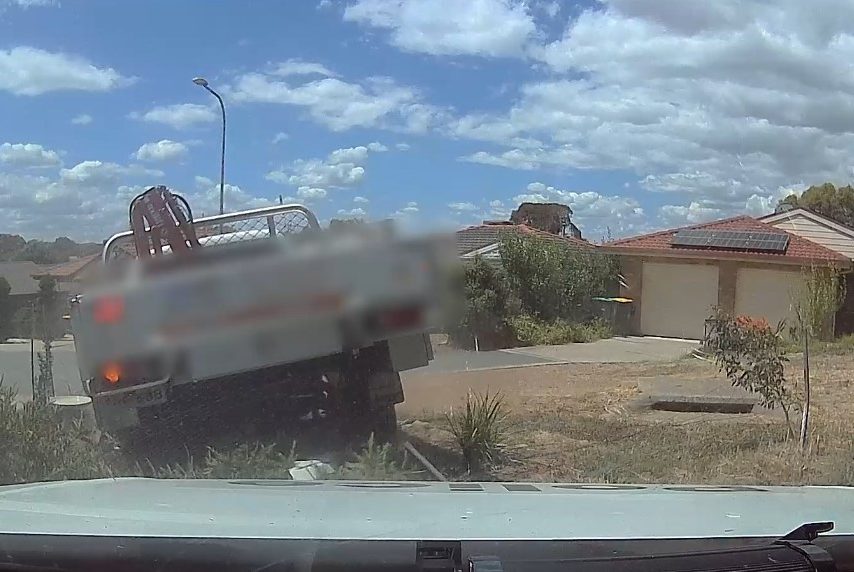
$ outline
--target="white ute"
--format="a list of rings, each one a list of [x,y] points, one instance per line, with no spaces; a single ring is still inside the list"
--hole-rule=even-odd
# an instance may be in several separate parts
[[[360,428],[388,435],[396,429],[395,404],[404,401],[399,372],[426,365],[433,357],[428,332],[439,325],[443,295],[454,256],[445,237],[402,238],[395,235],[387,225],[355,225],[321,230],[313,213],[299,205],[276,206],[192,220],[188,205],[184,204],[193,239],[169,244],[165,237],[182,223],[169,218],[167,233],[152,224],[113,236],[104,244],[105,277],[72,301],[71,316],[79,369],[101,429],[120,437],[173,416],[200,394],[228,394],[230,399],[261,394],[295,403],[311,396],[304,410],[319,407]],[[140,238],[159,242],[140,257]]]

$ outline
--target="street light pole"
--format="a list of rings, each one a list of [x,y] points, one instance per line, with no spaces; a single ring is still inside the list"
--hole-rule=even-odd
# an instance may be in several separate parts
[[[224,174],[225,160],[226,138],[226,116],[224,103],[220,95],[210,87],[206,79],[199,77],[193,79],[194,83],[202,87],[212,94],[218,101],[221,109],[222,117],[221,157],[220,174],[219,214],[224,214]]]

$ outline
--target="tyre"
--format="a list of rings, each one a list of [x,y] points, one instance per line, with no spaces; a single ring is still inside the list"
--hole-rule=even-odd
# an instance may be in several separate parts
[[[385,441],[390,441],[394,439],[398,428],[395,404],[391,403],[383,406],[371,413],[371,419],[372,431],[376,440]]]

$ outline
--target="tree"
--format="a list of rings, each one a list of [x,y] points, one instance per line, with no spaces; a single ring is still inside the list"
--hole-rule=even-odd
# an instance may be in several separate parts
[[[10,294],[11,290],[10,284],[4,277],[0,277],[0,343],[4,342],[6,339],[12,335],[12,330],[13,308]]]
[[[778,203],[777,212],[781,212],[788,207],[804,207],[847,226],[854,227],[854,188],[850,185],[837,188],[830,182],[819,185],[811,186],[799,196],[795,194],[790,194]]]
[[[845,297],[845,283],[842,279],[838,270],[828,267],[811,266],[803,270],[801,285],[794,293],[792,304],[798,324],[798,335],[805,333],[811,337],[821,339],[827,339],[832,337],[832,319],[837,310],[841,307]]]
[[[556,203],[523,203],[512,212],[510,219],[514,224],[523,224],[556,235],[564,235],[566,229],[570,224],[570,218],[572,211],[569,206]]]
[[[478,255],[465,267],[464,288],[464,307],[458,324],[450,333],[455,344],[464,347],[488,348],[503,347],[512,336],[507,320],[517,312],[504,273]]]
[[[36,329],[43,344],[43,350],[38,353],[39,374],[37,387],[35,389],[34,400],[41,405],[46,404],[49,398],[54,397],[52,342],[60,335],[61,317],[60,313],[59,296],[56,290],[56,280],[50,276],[42,276],[39,281],[38,306],[36,314]]]
[[[499,248],[501,259],[511,287],[519,299],[524,313],[543,321],[550,322],[560,319],[576,322],[588,320],[593,316],[593,297],[607,294],[617,275],[617,267],[614,258],[590,250],[571,247],[554,240],[508,234],[502,241]]]
[[[791,409],[796,402],[792,388],[785,378],[784,365],[787,361],[785,346],[780,333],[783,328],[783,323],[773,330],[765,319],[756,319],[745,316],[732,317],[719,309],[712,318],[704,343],[719,368],[726,376],[733,386],[738,386],[757,395],[761,406],[771,409],[779,406],[784,414],[789,438],[795,437],[790,418]]]
[[[813,266],[804,270],[802,285],[794,297],[793,302],[797,324],[797,334],[802,338],[803,348],[803,370],[804,396],[800,434],[801,444],[804,448],[808,440],[811,396],[810,379],[810,362],[809,343],[811,338],[816,337],[821,338],[832,337],[832,317],[841,306],[845,298],[844,284],[837,269]]]

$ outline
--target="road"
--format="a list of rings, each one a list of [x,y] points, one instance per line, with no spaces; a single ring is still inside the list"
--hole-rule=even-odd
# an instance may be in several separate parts
[[[654,361],[668,361],[686,354],[696,347],[698,342],[657,338],[623,337],[582,344],[571,344],[556,346],[539,346],[506,350],[476,352],[451,349],[441,345],[436,348],[435,358],[430,365],[405,372],[404,377],[411,378],[427,375],[540,364],[581,363],[604,363]],[[30,343],[0,343],[0,375],[4,375],[4,384],[15,388],[20,399],[30,398],[32,394],[30,371]],[[54,370],[55,388],[58,395],[82,394],[83,390],[76,364],[73,342],[69,340],[62,340],[54,344]],[[37,341],[36,350],[42,349]]]
[[[15,388],[19,399],[28,399],[32,398],[30,344],[26,343],[8,343],[0,344],[0,373],[3,377],[3,386]],[[60,340],[53,345],[55,390],[57,395],[71,395],[83,393],[83,388],[80,380],[75,357],[73,342],[69,340]],[[40,342],[36,342],[36,352],[42,349]],[[35,367],[38,376],[38,362],[36,358]]]
[[[579,343],[550,346],[537,346],[494,351],[474,352],[451,349],[444,346],[437,346],[434,360],[427,366],[406,372],[407,377],[426,374],[460,372],[482,369],[493,369],[511,366],[570,363],[617,363],[655,361],[669,361],[686,355],[698,346],[698,342],[690,340],[630,336],[600,340],[590,343]]]

